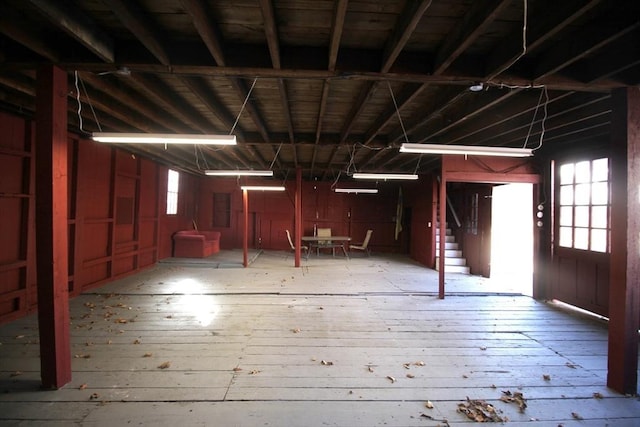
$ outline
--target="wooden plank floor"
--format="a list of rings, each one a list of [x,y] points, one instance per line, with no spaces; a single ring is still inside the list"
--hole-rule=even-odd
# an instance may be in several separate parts
[[[513,426],[640,426],[640,399],[616,394],[606,388],[607,325],[507,291],[484,279],[447,276],[447,299],[437,300],[437,274],[402,257],[311,258],[295,270],[291,254],[266,251],[248,269],[221,269],[160,266],[71,300],[73,382],[58,391],[40,391],[37,323],[34,315],[0,327],[0,425],[93,426],[135,425],[306,426],[332,425],[347,426],[456,426],[474,423],[456,409],[468,399],[485,401]],[[521,412],[516,402],[500,401],[505,392],[522,393],[528,407]]]

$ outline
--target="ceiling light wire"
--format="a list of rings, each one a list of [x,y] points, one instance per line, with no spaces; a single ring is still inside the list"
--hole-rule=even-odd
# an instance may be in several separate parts
[[[403,123],[399,110],[394,94],[389,81],[387,80],[388,87],[391,95],[397,116],[405,138],[405,142],[409,142],[407,135],[406,130]]]
[[[259,77],[255,77],[253,82],[246,96],[241,108],[231,129],[229,133],[231,135],[234,131],[237,125],[241,115],[245,107],[254,88]]]
[[[270,170],[272,169],[280,151],[283,143],[281,142],[276,153],[275,154],[274,159],[273,159],[269,168]]]
[[[527,32],[528,10],[528,0],[523,0],[524,7],[523,14],[522,40],[522,50],[519,55],[506,65],[494,75],[496,76],[500,75],[511,67],[517,62],[526,54],[527,50]]]
[[[540,106],[542,102],[543,94],[544,96],[544,91],[541,91],[540,94],[531,122],[529,126],[527,134],[522,148],[526,148],[527,147],[529,138],[538,112]]]
[[[82,109],[82,105],[80,99],[80,92],[78,84],[78,79],[79,79],[77,70],[75,70],[75,82],[74,80],[76,91],[76,99],[78,106],[77,112],[79,121],[79,127],[80,131],[84,133],[83,126],[83,120],[81,114]]]
[[[417,174],[420,164],[423,154],[420,154],[418,158],[416,166],[413,173],[414,175]]]
[[[545,86],[543,90],[545,95],[545,102],[543,108],[543,118],[541,124],[541,131],[538,146],[533,149],[534,151],[539,149],[541,148],[543,144],[543,140],[546,129],[545,126],[548,115],[548,108],[549,99],[548,92],[546,86]]]
[[[83,81],[80,77],[79,79],[80,85],[81,85],[86,97],[87,97],[88,103],[93,116],[99,131],[103,131],[97,117],[97,115],[91,101],[90,97]]]

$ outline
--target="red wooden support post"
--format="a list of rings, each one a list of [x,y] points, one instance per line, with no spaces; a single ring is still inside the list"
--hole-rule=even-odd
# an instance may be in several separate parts
[[[446,178],[442,172],[440,183],[439,206],[439,227],[438,231],[439,235],[439,246],[438,250],[439,256],[439,299],[445,299],[445,263],[446,229]]]
[[[246,267],[248,266],[248,224],[249,220],[248,203],[248,190],[244,189],[243,192],[243,253],[243,266]]]
[[[300,267],[301,263],[301,248],[302,226],[302,203],[301,199],[302,195],[302,169],[298,166],[296,169],[296,180],[294,221],[295,221],[294,227],[295,251],[295,267]]]
[[[38,314],[42,387],[47,388],[59,388],[71,381],[71,367],[69,325],[68,262],[68,256],[67,153],[67,73],[53,66],[42,66],[37,73],[36,115],[36,239]]]
[[[640,320],[640,217],[640,139],[640,91],[636,88],[615,89],[612,98],[612,122],[611,179],[612,185],[611,204],[611,237],[609,311],[608,372],[607,385],[619,392],[633,394],[637,393],[638,347],[638,331]]]

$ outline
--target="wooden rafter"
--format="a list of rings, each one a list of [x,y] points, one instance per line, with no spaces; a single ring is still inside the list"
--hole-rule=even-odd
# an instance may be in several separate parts
[[[16,12],[8,7],[6,4],[2,3],[0,6],[0,32],[4,33],[5,35],[45,58],[53,62],[61,62],[61,55],[51,45],[19,24],[19,19]]]
[[[162,65],[169,65],[171,61],[168,54],[160,40],[159,32],[145,15],[142,11],[137,10],[133,2],[120,0],[105,0],[105,2],[113,12],[117,15],[120,20],[154,56]]]
[[[199,34],[218,66],[225,66],[225,58],[220,36],[219,31],[214,25],[212,19],[210,19],[205,4],[202,0],[181,0],[195,27]]]
[[[53,23],[79,42],[86,48],[95,54],[102,60],[108,63],[113,63],[115,57],[113,40],[107,35],[88,17],[76,8],[69,7],[64,3],[52,0],[24,0],[37,8],[37,10],[45,16]]]

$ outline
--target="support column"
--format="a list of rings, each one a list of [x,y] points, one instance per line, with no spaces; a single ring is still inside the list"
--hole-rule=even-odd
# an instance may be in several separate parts
[[[620,393],[636,394],[637,390],[638,350],[638,331],[640,324],[640,217],[638,213],[640,209],[640,90],[636,88],[615,89],[612,95],[611,188],[611,238],[609,312],[608,369],[607,385]]]
[[[439,257],[439,299],[445,299],[445,259],[446,225],[446,179],[443,171],[440,182],[439,203],[439,225],[438,229],[439,237],[439,245],[438,249]]]
[[[71,368],[69,326],[68,259],[68,219],[67,188],[68,184],[67,151],[67,73],[58,68],[47,65],[39,68],[37,74],[36,111],[36,153],[35,157],[36,169],[36,245],[38,313],[42,386],[47,389],[61,387],[71,381]]]
[[[243,266],[246,267],[248,266],[248,225],[249,221],[248,200],[248,190],[244,189],[243,192],[243,211],[244,215],[243,216]]]
[[[294,223],[295,259],[295,267],[300,267],[301,263],[301,248],[302,226],[302,203],[301,199],[302,195],[302,169],[299,167],[296,168],[296,182],[294,214]]]

